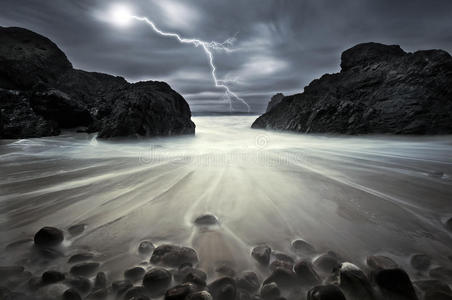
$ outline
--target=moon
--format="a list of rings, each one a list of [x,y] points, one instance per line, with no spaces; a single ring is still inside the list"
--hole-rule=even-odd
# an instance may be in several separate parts
[[[126,6],[121,4],[117,4],[111,8],[110,15],[111,20],[114,24],[118,26],[123,27],[130,25],[133,16],[132,11],[129,7]]]

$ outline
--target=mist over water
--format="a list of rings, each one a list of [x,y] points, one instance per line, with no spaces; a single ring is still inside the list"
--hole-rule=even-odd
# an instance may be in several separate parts
[[[256,269],[256,264],[250,255],[251,247],[267,242],[273,249],[290,253],[290,242],[299,237],[309,242],[321,253],[332,249],[346,260],[363,267],[366,255],[384,254],[394,259],[414,277],[418,276],[408,264],[408,258],[414,253],[424,253],[433,257],[435,265],[447,262],[452,246],[452,237],[443,224],[452,214],[452,137],[420,137],[368,136],[358,137],[302,135],[249,129],[254,116],[193,117],[197,127],[196,136],[161,138],[137,141],[97,141],[94,135],[68,133],[55,137],[3,142],[0,148],[0,243],[5,246],[17,241],[22,246],[0,250],[0,264],[28,264],[34,232],[47,225],[65,229],[76,224],[87,224],[84,233],[74,238],[67,234],[64,244],[66,257],[52,262],[57,270],[68,271],[67,257],[81,250],[89,250],[99,254],[98,261],[102,262],[102,268],[118,278],[123,270],[145,260],[136,252],[139,242],[147,239],[157,244],[168,242],[194,247],[198,252],[201,268],[211,273],[215,264],[227,262],[237,270]],[[196,227],[193,223],[194,218],[207,213],[214,214],[219,220],[219,225],[209,229]],[[30,263],[30,269],[39,267]]]

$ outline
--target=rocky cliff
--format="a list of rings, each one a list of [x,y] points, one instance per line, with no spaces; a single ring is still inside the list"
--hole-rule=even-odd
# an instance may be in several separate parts
[[[162,136],[194,133],[195,126],[191,119],[191,113],[188,105],[182,96],[173,90],[164,82],[149,81],[130,84],[123,78],[100,73],[82,71],[74,69],[64,53],[50,40],[29,30],[12,27],[8,28],[0,27],[0,138],[23,138],[56,135],[64,128],[85,127],[87,131],[93,132],[98,131],[100,138],[142,136]]]
[[[303,133],[378,134],[382,133],[401,134],[452,134],[452,58],[447,52],[440,50],[419,51],[412,53],[407,53],[398,46],[391,46],[375,43],[364,43],[343,52],[341,59],[341,72],[334,74],[327,74],[313,81],[305,88],[303,93],[285,97],[270,110],[261,116],[252,124],[253,128],[285,130]]]

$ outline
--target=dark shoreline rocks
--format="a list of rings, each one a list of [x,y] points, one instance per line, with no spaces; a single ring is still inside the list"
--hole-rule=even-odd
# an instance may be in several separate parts
[[[326,74],[310,83],[302,93],[285,97],[261,116],[252,124],[252,128],[283,130],[301,133],[369,134],[452,134],[452,122],[450,118],[452,111],[452,58],[447,52],[440,50],[431,50],[406,53],[398,46],[391,46],[375,43],[358,44],[342,53],[341,72],[333,74]]]
[[[191,119],[191,111],[184,98],[163,82],[152,81],[129,83],[123,78],[100,73],[83,71],[74,69],[64,53],[49,39],[26,29],[14,27],[0,27],[0,138],[15,139],[58,135],[64,128],[84,127],[86,132],[99,132],[98,138],[127,137],[145,137],[194,134],[195,126]]]

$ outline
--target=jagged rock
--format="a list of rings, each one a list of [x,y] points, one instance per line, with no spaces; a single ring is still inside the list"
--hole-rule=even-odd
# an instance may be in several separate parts
[[[64,235],[62,231],[56,228],[52,227],[44,227],[38,231],[35,235],[34,238],[34,242],[36,246],[41,247],[51,247],[58,246],[64,239]]]
[[[452,58],[446,51],[438,50],[418,51],[414,53],[406,53],[398,46],[391,46],[375,43],[366,43],[358,45],[342,53],[341,73],[323,75],[320,79],[313,80],[305,89],[303,93],[284,97],[279,104],[258,118],[253,124],[253,128],[285,130],[303,133],[331,133],[354,134],[377,133],[410,134],[451,134],[452,124],[449,117],[452,112]]]
[[[75,70],[63,52],[50,40],[34,32],[22,28],[8,27],[0,27],[0,138],[22,138],[58,135],[61,128],[69,128],[82,125],[88,127],[88,131],[99,131],[99,138],[193,134],[195,129],[194,123],[190,120],[191,114],[189,107],[183,97],[169,87],[166,83],[150,81],[131,84],[122,78],[100,73]]]
[[[281,102],[281,101],[284,97],[285,96],[281,93],[278,93],[273,96],[272,97],[267,106],[266,112],[268,112],[274,107]]]
[[[236,287],[236,283],[234,279],[229,277],[223,277],[214,281],[208,285],[208,289],[214,300],[225,300],[234,299],[236,295],[237,290]]]
[[[413,300],[418,300],[414,288],[408,275],[404,270],[400,269],[388,269],[386,270],[381,270],[376,273],[375,280],[380,289],[387,298],[395,297],[399,297],[400,299]]]
[[[268,265],[269,261],[270,261],[271,249],[269,246],[265,245],[262,245],[254,247],[251,254],[254,259],[258,262],[263,265]]]
[[[155,268],[146,273],[143,279],[143,285],[148,291],[154,295],[160,295],[164,293],[169,286],[171,282],[172,278],[171,273],[165,269],[161,268]]]
[[[166,245],[161,245],[156,248],[153,252],[150,261],[151,263],[164,265],[170,267],[178,267],[184,263],[188,263],[192,264],[198,262],[198,257],[196,252],[194,249],[187,247],[182,247],[174,245],[164,244]]]
[[[307,300],[346,300],[345,296],[339,288],[333,285],[326,285],[324,286],[317,286],[308,291],[307,296]]]

